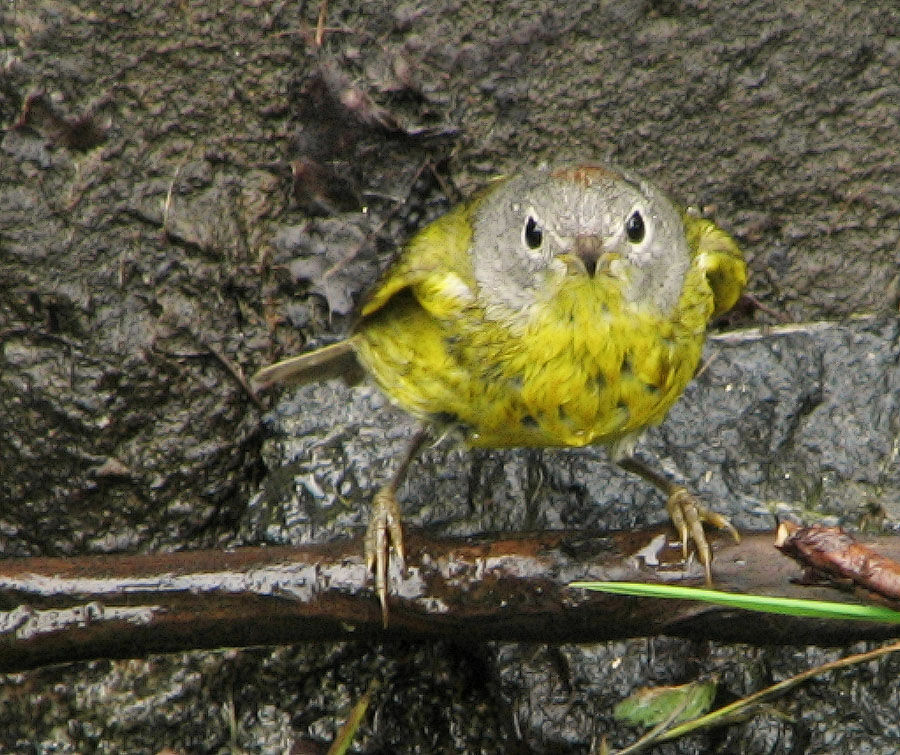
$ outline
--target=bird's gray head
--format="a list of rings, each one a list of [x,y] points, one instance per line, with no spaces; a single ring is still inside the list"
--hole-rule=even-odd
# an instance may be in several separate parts
[[[543,296],[552,295],[554,288],[568,275],[618,279],[624,300],[633,306],[654,308],[662,314],[670,313],[679,298],[691,258],[681,217],[664,193],[626,170],[598,165],[581,165],[572,167],[527,171],[502,180],[486,195],[474,214],[471,252],[474,274],[489,317],[520,322]]]

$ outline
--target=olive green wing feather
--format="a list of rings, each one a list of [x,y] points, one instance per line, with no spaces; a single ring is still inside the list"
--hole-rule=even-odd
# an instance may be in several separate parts
[[[713,293],[714,305],[713,317],[732,309],[747,282],[747,269],[741,250],[733,238],[710,221],[696,216],[690,213],[684,213],[683,219],[687,241],[692,251],[694,263],[705,275]]]
[[[459,207],[431,223],[414,236],[401,255],[370,295],[360,310],[363,318],[359,327],[364,328],[366,319],[384,308],[402,292],[409,290],[422,308],[437,319],[452,317],[475,300],[475,285],[468,251],[472,236],[471,215],[480,200],[479,196],[474,201]]]

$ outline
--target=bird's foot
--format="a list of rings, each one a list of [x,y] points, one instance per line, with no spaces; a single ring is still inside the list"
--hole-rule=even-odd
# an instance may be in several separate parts
[[[401,572],[405,569],[405,555],[403,543],[402,520],[400,509],[396,499],[395,490],[391,485],[386,485],[375,494],[372,504],[372,511],[365,537],[365,553],[367,569],[375,574],[375,588],[381,607],[383,625],[386,629],[388,622],[388,607],[387,603],[388,589],[387,575],[392,551]]]
[[[679,534],[682,543],[683,557],[687,558],[689,540],[693,541],[698,553],[698,559],[704,567],[707,585],[712,585],[711,570],[712,553],[703,528],[704,522],[721,529],[728,530],[736,542],[740,542],[739,534],[728,518],[703,506],[698,499],[685,488],[677,487],[672,491],[667,500],[666,507],[670,517]]]

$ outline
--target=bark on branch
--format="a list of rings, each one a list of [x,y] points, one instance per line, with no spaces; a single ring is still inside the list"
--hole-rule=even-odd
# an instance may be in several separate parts
[[[432,540],[415,531],[406,534],[408,573],[392,576],[389,629],[382,630],[380,611],[363,563],[359,539],[302,548],[245,548],[229,552],[200,551],[158,555],[124,555],[0,560],[0,672],[82,659],[139,657],[151,653],[228,646],[243,646],[396,635],[478,641],[592,642],[624,637],[663,634],[759,644],[835,644],[900,635],[897,626],[847,621],[830,621],[750,613],[690,602],[626,598],[567,588],[568,582],[582,579],[704,582],[701,567],[680,564],[680,549],[667,546],[668,529],[601,535],[569,531],[507,537]],[[741,545],[719,540],[715,546],[714,575],[717,588],[759,594],[852,601],[852,596],[830,588],[793,584],[799,567],[774,549],[772,533],[745,534]],[[867,541],[887,557],[900,558],[900,539],[884,537]]]

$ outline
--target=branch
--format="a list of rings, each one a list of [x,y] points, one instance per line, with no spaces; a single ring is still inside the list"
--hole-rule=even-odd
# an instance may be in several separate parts
[[[664,545],[666,529],[603,535],[569,531],[507,537],[432,540],[415,531],[406,535],[408,571],[399,582],[393,573],[389,629],[382,630],[380,610],[365,569],[360,539],[299,548],[244,548],[231,551],[200,551],[153,555],[118,555],[0,560],[0,671],[7,672],[61,662],[97,658],[123,658],[191,649],[385,636],[442,637],[474,641],[593,642],[626,637],[664,634],[758,644],[837,644],[895,636],[899,630],[893,625],[785,617],[745,612],[686,601],[635,599],[567,588],[571,580],[674,581],[703,584],[703,570],[692,562],[686,569],[679,563],[680,549]],[[773,548],[773,533],[746,534],[741,544],[717,541],[713,571],[717,588],[749,593],[853,602],[853,598],[832,588],[792,584],[798,568]],[[900,538],[881,537],[869,543],[886,556],[900,558]]]

